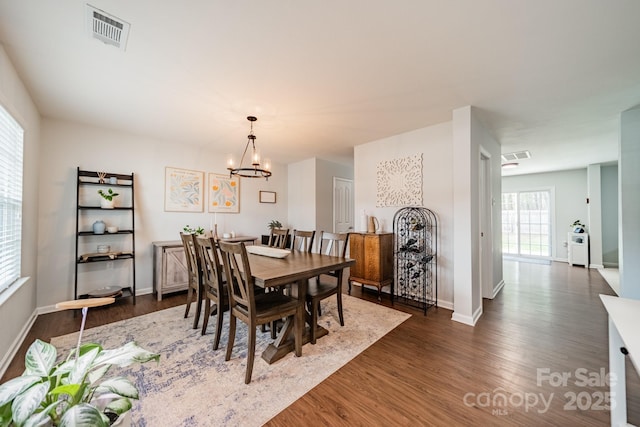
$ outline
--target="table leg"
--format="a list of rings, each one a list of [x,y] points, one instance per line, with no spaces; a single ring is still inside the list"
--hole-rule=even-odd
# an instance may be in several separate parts
[[[268,346],[262,354],[262,359],[271,364],[282,358],[290,352],[295,350],[295,344],[294,333],[299,333],[302,337],[301,341],[303,345],[309,342],[311,337],[310,330],[307,330],[306,323],[310,323],[311,316],[306,310],[305,298],[308,283],[308,279],[297,281],[297,285],[292,291],[297,291],[297,296],[299,300],[299,310],[303,310],[305,321],[296,332],[294,323],[291,318],[287,318],[275,341]],[[316,329],[316,337],[319,338],[328,334],[327,330],[319,325],[315,325]],[[301,356],[301,352],[296,356]],[[310,325],[312,328],[314,325]]]

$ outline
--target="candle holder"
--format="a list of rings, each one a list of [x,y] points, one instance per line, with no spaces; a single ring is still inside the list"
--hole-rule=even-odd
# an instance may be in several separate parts
[[[212,232],[212,236],[216,241],[219,240],[217,232],[217,224],[214,224],[214,228]]]

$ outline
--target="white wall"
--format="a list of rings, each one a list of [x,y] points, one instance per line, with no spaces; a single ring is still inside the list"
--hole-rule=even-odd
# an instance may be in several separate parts
[[[311,158],[288,165],[289,179],[288,185],[289,199],[288,213],[289,219],[289,224],[282,224],[291,229],[310,230],[333,232],[333,176],[348,179],[353,179],[353,167],[315,158]]]
[[[602,187],[601,164],[592,164],[587,167],[587,196],[589,200],[587,206],[589,230],[589,268],[604,268],[603,262],[602,251]]]
[[[479,148],[484,154],[489,156],[490,178],[489,188],[491,193],[489,202],[491,206],[490,220],[492,228],[492,234],[490,237],[492,241],[492,252],[491,256],[492,262],[492,294],[495,295],[503,285],[502,231],[501,193],[502,189],[501,164],[501,146],[495,138],[479,120],[474,113],[473,118],[474,125],[472,128],[473,136],[477,143]]]
[[[40,260],[38,271],[40,279],[37,306],[48,306],[73,297],[76,197],[76,168],[119,173],[135,173],[136,215],[136,276],[138,293],[150,292],[152,287],[152,241],[177,240],[183,227],[187,224],[208,229],[214,215],[207,212],[195,213],[164,212],[164,181],[165,167],[169,166],[214,173],[227,173],[225,166],[225,155],[201,147],[191,146],[183,141],[163,141],[115,131],[58,120],[44,119],[42,125],[42,156],[43,161],[40,183],[40,235],[39,240]],[[287,223],[287,167],[274,163],[272,177],[268,180],[242,178],[240,184],[240,214],[217,214],[218,234],[234,230],[239,235],[259,236],[267,232],[267,223],[275,218]],[[110,277],[106,282],[121,280],[122,275],[112,270],[105,274],[110,263],[98,263],[89,280],[101,274]],[[277,204],[259,204],[258,194],[260,190],[275,191],[277,195]],[[113,263],[114,270],[124,266],[125,262]]]
[[[333,232],[333,178],[336,177],[346,179],[353,179],[353,167],[330,162],[322,159],[316,159],[316,186],[315,190],[316,204],[316,224],[315,228],[318,232],[322,231]]]
[[[368,143],[354,147],[354,194],[356,218],[356,230],[360,229],[359,214],[364,208],[368,214],[378,217],[382,231],[393,232],[393,215],[402,207],[376,207],[376,170],[379,162],[423,154],[423,206],[433,210],[438,217],[439,234],[438,263],[438,294],[439,304],[448,309],[453,309],[453,209],[452,170],[453,155],[451,146],[452,132],[451,121]]]
[[[617,165],[608,165],[602,167],[601,172],[602,184],[601,182],[602,208],[602,249],[603,263],[605,267],[618,267],[618,169]]]
[[[640,107],[624,111],[621,115],[621,135],[619,145],[619,158],[618,162],[619,172],[619,240],[620,246],[619,257],[620,279],[620,296],[625,298],[640,299],[640,227],[638,227],[638,218],[640,218],[640,193],[638,189],[640,185],[640,134]]]
[[[567,233],[571,230],[570,225],[576,220],[581,220],[589,229],[586,199],[587,195],[587,169],[572,170],[504,177],[502,179],[502,192],[552,190],[553,215],[552,246],[552,258],[559,261],[567,261],[567,248],[564,244],[567,240]]]
[[[38,233],[38,176],[40,168],[40,116],[26,89],[15,70],[3,47],[0,44],[0,103],[24,129],[23,178],[23,200],[21,276],[31,278],[20,287],[12,288],[0,294],[0,360],[0,377],[4,371],[14,352],[21,342],[35,317],[37,293],[39,284],[37,271],[38,255],[37,237]]]
[[[492,195],[500,194],[500,146],[478,117],[476,108],[467,106],[453,110],[453,134],[452,138],[453,154],[453,214],[454,231],[453,238],[454,252],[453,256],[455,285],[454,290],[454,312],[451,319],[474,326],[482,312],[482,294],[480,244],[480,192],[481,152],[490,158],[491,177],[489,181],[489,185]],[[492,269],[492,274],[484,277],[492,276],[494,293],[502,286],[502,264],[500,254],[499,210],[492,210],[491,214],[493,251],[488,264],[481,267]]]
[[[282,225],[291,229],[310,230],[315,230],[316,222],[316,200],[315,196],[316,178],[316,164],[315,157],[288,165],[288,190],[289,200],[288,211],[289,223]]]

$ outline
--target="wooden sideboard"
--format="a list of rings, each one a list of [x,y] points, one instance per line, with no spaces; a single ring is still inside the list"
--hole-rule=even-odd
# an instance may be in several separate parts
[[[152,242],[153,247],[153,288],[159,302],[164,294],[188,289],[188,269],[182,243],[179,239],[174,241],[160,241]],[[257,238],[253,236],[237,236],[233,238],[223,238],[219,240],[230,242],[243,242],[246,244],[253,244]]]
[[[158,301],[162,300],[162,296],[167,293],[185,290],[188,288],[188,272],[184,250],[183,246],[181,241],[162,241],[152,242],[154,248],[153,255],[153,285]]]
[[[349,242],[350,247],[349,256],[357,262],[350,268],[349,287],[350,292],[352,282],[356,282],[364,285],[376,286],[378,290],[378,299],[381,300],[381,293],[382,287],[393,285],[393,233],[350,233]]]

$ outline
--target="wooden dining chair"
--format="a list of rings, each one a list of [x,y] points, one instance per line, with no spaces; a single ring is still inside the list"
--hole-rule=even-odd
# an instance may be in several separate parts
[[[221,241],[219,244],[223,260],[223,267],[227,278],[230,300],[230,318],[229,339],[225,357],[226,361],[230,360],[234,344],[236,327],[236,318],[248,324],[248,332],[247,369],[246,367],[245,383],[249,384],[251,380],[255,354],[256,334],[257,326],[269,323],[275,320],[292,316],[294,320],[295,338],[295,354],[299,357],[302,353],[302,328],[304,320],[304,310],[299,300],[279,292],[271,292],[256,294],[254,290],[254,281],[252,276],[248,257],[244,243],[229,243]]]
[[[289,234],[289,229],[281,229],[276,228],[272,229],[269,237],[268,246],[282,249],[286,248]]]
[[[184,249],[188,272],[188,285],[187,300],[184,317],[187,318],[190,310],[191,305],[195,297],[196,303],[196,310],[193,325],[193,329],[197,328],[201,312],[203,297],[203,290],[200,260],[196,252],[196,236],[192,234],[181,233],[180,234]]]
[[[306,252],[311,253],[313,248],[313,244],[315,235],[315,231],[308,231],[298,230],[294,229],[291,240],[291,251],[297,250],[302,252]]]
[[[196,239],[196,243],[197,253],[201,261],[203,281],[204,316],[201,334],[205,336],[209,318],[212,314],[212,304],[214,304],[214,310],[217,318],[213,349],[218,350],[221,335],[224,311],[229,307],[229,297],[217,246],[213,237],[201,237]]]
[[[344,326],[342,299],[343,268],[342,269],[318,276],[315,281],[310,281],[306,295],[306,300],[311,316],[311,325],[316,325],[318,317],[321,315],[320,300],[321,301],[333,295],[337,295],[337,306],[340,324]],[[322,254],[334,256],[345,257],[346,253],[349,235],[348,233],[330,233],[321,231],[318,248],[318,252]],[[314,326],[311,329],[311,343],[316,344],[316,332]]]

